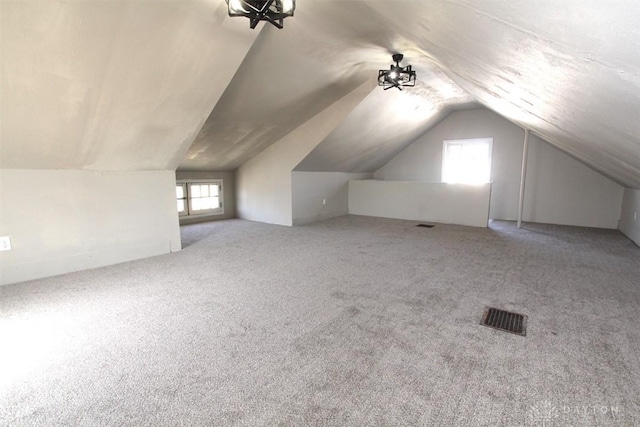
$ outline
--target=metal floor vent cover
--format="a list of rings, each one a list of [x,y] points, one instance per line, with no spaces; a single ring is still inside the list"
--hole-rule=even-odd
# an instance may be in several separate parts
[[[435,227],[435,225],[429,224],[420,223],[420,224],[415,225],[418,227],[431,228]]]
[[[496,329],[524,336],[526,336],[526,331],[527,317],[526,315],[510,312],[495,308],[486,307],[482,318],[481,325],[487,326]]]

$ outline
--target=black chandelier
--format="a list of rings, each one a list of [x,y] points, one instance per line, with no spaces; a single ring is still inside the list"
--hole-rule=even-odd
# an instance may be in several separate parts
[[[226,0],[228,4],[228,14],[232,17],[246,17],[250,19],[250,28],[254,29],[259,21],[268,21],[279,29],[283,29],[283,21],[285,17],[293,16],[295,8],[295,0]]]
[[[379,70],[378,81],[378,86],[383,86],[385,90],[395,87],[402,91],[402,87],[411,87],[415,86],[416,76],[416,72],[412,70],[412,65],[407,65],[406,67],[402,67],[398,64],[404,59],[402,54],[397,53],[391,56],[396,65],[390,65],[390,70]]]

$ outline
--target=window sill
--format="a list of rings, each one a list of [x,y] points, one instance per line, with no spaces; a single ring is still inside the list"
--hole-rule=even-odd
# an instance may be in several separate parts
[[[211,216],[217,216],[224,215],[224,211],[218,211],[214,212],[208,212],[196,214],[184,215],[179,215],[180,220],[181,219],[194,218],[199,218]]]

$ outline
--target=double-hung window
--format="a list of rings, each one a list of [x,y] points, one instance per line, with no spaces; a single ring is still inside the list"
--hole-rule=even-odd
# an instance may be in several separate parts
[[[206,181],[194,181],[180,182],[176,184],[177,208],[180,216],[212,215],[224,213],[223,208],[223,197],[222,180],[208,180]]]

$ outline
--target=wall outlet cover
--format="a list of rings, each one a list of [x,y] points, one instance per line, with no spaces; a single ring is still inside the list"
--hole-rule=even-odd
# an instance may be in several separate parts
[[[3,236],[1,237],[0,238],[0,251],[4,251],[11,250],[11,241],[10,236]]]

